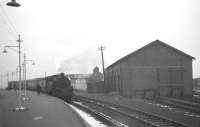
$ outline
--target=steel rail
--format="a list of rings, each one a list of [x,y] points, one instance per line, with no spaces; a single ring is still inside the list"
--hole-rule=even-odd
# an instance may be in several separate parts
[[[176,121],[165,118],[164,117],[149,113],[142,111],[138,109],[135,109],[127,107],[121,105],[115,104],[108,102],[106,102],[94,99],[84,97],[80,96],[75,96],[74,99],[77,100],[75,99],[89,103],[93,103],[94,104],[110,110],[112,110],[121,114],[129,117],[130,118],[135,119],[141,122],[146,125],[154,127],[160,127],[164,126],[173,127],[189,127],[189,125],[186,125],[182,123],[180,123]]]
[[[158,101],[159,102],[174,106],[180,108],[188,110],[195,112],[196,112],[200,113],[200,103],[186,101],[176,100],[177,99],[163,98],[159,98]]]
[[[91,108],[86,107],[88,106],[81,105],[73,101],[70,103],[70,104],[76,107],[78,107],[78,108],[87,112],[98,117],[98,119],[100,119],[107,123],[109,126],[113,126],[114,127],[114,126],[119,127],[127,127],[125,126],[124,126],[119,122],[115,120],[112,119],[104,114],[97,111]]]

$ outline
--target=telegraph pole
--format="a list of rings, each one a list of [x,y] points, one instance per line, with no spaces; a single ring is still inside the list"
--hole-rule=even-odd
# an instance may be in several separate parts
[[[4,87],[3,86],[3,75],[1,73],[1,87],[0,88]]]
[[[99,47],[100,52],[101,50],[102,63],[103,74],[104,84],[105,86],[105,74],[104,61],[103,50],[105,50],[105,47],[101,46],[102,47]]]
[[[7,74],[7,86],[9,82],[9,71]]]
[[[45,86],[46,84],[46,76],[47,72],[45,72]]]
[[[18,68],[16,68],[16,82],[18,79]]]
[[[45,72],[45,81],[46,83],[46,78],[47,72]]]
[[[12,72],[12,79],[11,79],[13,82],[14,78],[13,80],[14,72]]]
[[[25,95],[26,97],[26,54],[24,52],[24,83]]]
[[[24,62],[22,62],[22,82],[21,80],[22,89],[23,93],[20,95],[23,95],[24,97],[25,93],[24,84],[25,80],[24,69]]]

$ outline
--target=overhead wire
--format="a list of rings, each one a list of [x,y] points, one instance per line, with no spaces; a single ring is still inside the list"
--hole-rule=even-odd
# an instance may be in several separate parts
[[[8,22],[14,31],[12,32],[16,33],[17,36],[18,34],[17,29],[16,28],[10,19],[7,13],[3,7],[1,5],[0,8],[2,9],[3,13],[5,16]]]
[[[4,25],[0,25],[2,29],[2,27],[9,33],[7,34],[11,34],[9,36],[13,37],[11,39],[10,37],[8,38],[11,42],[12,41],[16,40],[16,37],[13,36],[13,32],[9,29],[7,29],[9,28]],[[14,39],[15,40],[13,40],[13,39]]]
[[[0,24],[1,28],[5,28],[3,29],[7,31],[5,32],[8,32],[9,36],[11,36],[13,40],[14,36],[14,35],[12,31],[11,32],[11,28],[10,30],[7,26],[1,24],[1,26]]]
[[[2,8],[4,7],[0,5],[0,7],[2,14],[1,16],[6,24],[8,25],[8,30],[10,34],[13,33],[12,36],[15,40],[16,38],[16,37],[18,34],[16,27],[15,27],[7,14],[4,8]]]

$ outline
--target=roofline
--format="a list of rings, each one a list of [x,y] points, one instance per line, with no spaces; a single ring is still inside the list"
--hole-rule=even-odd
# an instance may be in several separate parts
[[[165,45],[165,46],[173,49],[179,53],[180,53],[186,56],[187,57],[188,57],[193,60],[195,60],[195,58],[193,56],[189,55],[182,51],[178,49],[167,44],[159,40],[158,41],[160,42]]]
[[[182,54],[186,56],[187,57],[188,57],[193,60],[195,60],[195,58],[177,49],[159,40],[156,40],[146,45],[141,48],[140,48],[133,52],[123,57],[112,64],[107,67],[106,69],[108,69],[113,66],[120,62],[128,57],[133,54],[135,54],[139,52],[145,48],[148,47],[152,44],[158,42],[162,43],[163,45],[169,48],[171,48],[177,52]]]

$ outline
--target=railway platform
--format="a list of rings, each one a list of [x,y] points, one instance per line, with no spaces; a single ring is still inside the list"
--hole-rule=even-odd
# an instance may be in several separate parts
[[[0,127],[85,127],[84,121],[78,116],[75,111],[74,111],[61,100],[44,94],[39,95],[34,92],[28,91],[27,94],[30,99],[29,101],[22,101],[22,105],[28,109],[21,111],[16,111],[12,109],[15,109],[18,103],[18,100],[17,91],[11,90],[8,91],[4,90],[0,90]]]
[[[121,96],[120,96],[116,93],[104,94],[100,94],[88,93],[81,91],[74,91],[75,95],[89,98],[107,102],[112,103],[119,105],[125,106],[131,108],[136,109],[153,114],[160,116],[167,119],[181,123],[189,127],[199,127],[200,125],[200,114],[195,114],[185,110],[176,109],[176,108],[165,105],[159,104],[159,103],[147,100],[145,100],[137,98],[125,98]]]

